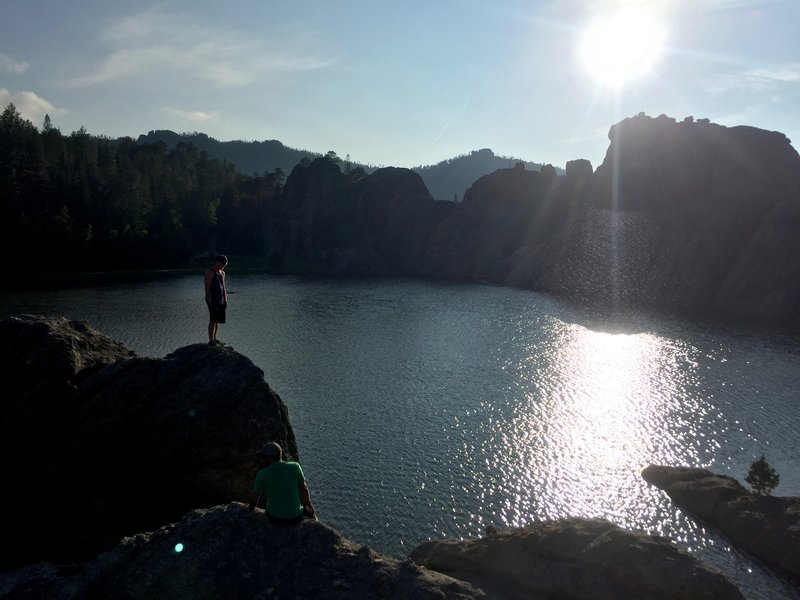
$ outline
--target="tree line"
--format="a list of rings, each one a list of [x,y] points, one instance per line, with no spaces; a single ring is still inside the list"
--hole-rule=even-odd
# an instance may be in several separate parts
[[[13,103],[8,105],[0,117],[0,234],[11,270],[66,271],[167,267],[181,265],[193,256],[217,250],[235,254],[260,254],[263,250],[263,217],[265,207],[280,194],[285,175],[281,169],[250,176],[239,173],[231,163],[216,160],[189,144],[181,143],[169,151],[164,143],[139,144],[129,137],[114,139],[89,135],[84,128],[64,136],[47,115],[40,129],[20,115]]]

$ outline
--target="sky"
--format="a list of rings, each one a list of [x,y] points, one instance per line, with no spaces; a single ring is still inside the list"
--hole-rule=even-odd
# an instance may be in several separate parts
[[[430,164],[489,147],[495,154],[563,167],[569,160],[585,158],[596,168],[606,155],[609,126],[639,112],[682,119],[690,115],[727,126],[748,125],[781,132],[800,143],[800,0],[395,0],[305,0],[301,2],[264,0],[174,0],[135,2],[115,0],[4,0],[0,30],[0,107],[13,102],[22,115],[40,127],[46,113],[65,135],[82,127],[94,135],[135,137],[154,129],[205,133],[219,140],[278,140],[288,146],[323,153],[330,151],[369,165],[408,167]]]

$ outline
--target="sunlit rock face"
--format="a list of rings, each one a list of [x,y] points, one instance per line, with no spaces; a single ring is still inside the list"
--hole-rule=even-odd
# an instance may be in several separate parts
[[[758,496],[750,493],[733,478],[715,474],[705,469],[651,465],[643,470],[642,475],[645,480],[665,491],[678,506],[718,528],[737,545],[763,560],[784,570],[795,578],[800,579],[800,497]]]
[[[676,547],[668,540],[626,531],[606,521],[573,518],[557,521],[531,524],[523,528],[497,531],[477,540],[446,540],[426,542],[411,552],[411,558],[423,566],[470,582],[496,598],[683,598],[704,599],[743,598],[738,589],[723,576],[707,567],[702,562]]]
[[[0,373],[5,382],[16,382],[9,397],[24,397],[25,403],[1,402],[3,428],[1,465],[4,476],[4,493],[0,495],[0,516],[3,535],[0,569],[45,559],[64,561],[86,558],[115,544],[122,536],[157,527],[194,508],[248,496],[254,470],[253,453],[266,440],[279,441],[293,457],[298,452],[285,405],[264,380],[263,372],[245,357],[233,351],[199,344],[182,348],[162,359],[141,357],[83,323],[37,317],[0,320]]]
[[[131,600],[172,599],[192,600],[221,599],[316,598],[348,600],[382,598],[398,600],[467,600],[485,598],[485,594],[466,583],[419,567],[409,561],[399,561],[354,544],[324,524],[309,520],[295,527],[273,526],[260,510],[250,513],[243,504],[232,503],[189,513],[178,522],[149,533],[139,534],[125,539],[115,548],[84,565],[62,568],[49,564],[40,564],[0,577],[0,596],[7,600],[42,598],[57,600],[82,600],[88,598],[123,598]]]
[[[711,309],[732,314],[785,318],[796,317],[800,301],[800,158],[785,135],[749,127],[728,127],[687,119],[680,123],[664,116],[656,118],[640,116],[624,120],[610,128],[611,143],[604,162],[594,174],[592,204],[600,209],[646,215],[646,222],[622,233],[614,251],[621,255],[637,255],[647,264],[639,273],[609,273],[609,278],[630,276],[630,281],[621,287],[621,297],[644,303],[692,309]]]

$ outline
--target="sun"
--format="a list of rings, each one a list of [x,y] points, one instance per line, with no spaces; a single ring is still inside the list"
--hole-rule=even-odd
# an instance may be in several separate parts
[[[611,87],[620,87],[650,72],[656,64],[663,53],[666,36],[666,28],[655,13],[640,7],[630,7],[621,9],[611,14],[601,15],[589,24],[582,34],[579,49],[579,56],[592,77],[602,84]]]

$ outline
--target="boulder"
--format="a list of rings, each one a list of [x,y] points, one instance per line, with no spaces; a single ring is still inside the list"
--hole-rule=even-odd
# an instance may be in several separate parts
[[[15,334],[0,336],[0,374],[4,381],[12,380],[24,402],[3,402],[0,409],[5,427],[0,460],[6,493],[0,495],[0,525],[4,533],[0,556],[0,570],[40,560],[66,561],[86,559],[113,546],[122,536],[148,530],[175,520],[191,509],[247,498],[255,471],[254,452],[267,440],[279,441],[292,458],[297,458],[297,448],[285,405],[265,381],[263,373],[250,360],[232,350],[199,344],[182,348],[162,359],[141,357],[84,324],[35,316],[0,321],[0,332],[11,331]],[[21,523],[35,523],[40,530],[17,526]]]
[[[294,527],[271,525],[261,510],[250,512],[242,503],[229,504],[189,512],[178,522],[155,531],[126,538],[114,549],[84,564],[65,566],[38,564],[0,577],[0,596],[7,600],[46,598],[53,600],[111,599],[148,600],[155,598],[180,598],[184,600],[204,600],[220,598],[317,598],[336,599],[381,598],[401,600],[461,600],[485,598],[484,594],[467,583],[421,568],[409,561],[398,561],[352,543],[324,524],[308,520]]]
[[[513,600],[527,598],[675,598],[718,599],[743,597],[737,588],[723,576],[707,567],[697,559],[679,549],[667,539],[626,531],[607,521],[571,518],[552,522],[536,523],[517,529],[493,531],[482,539],[433,541],[422,544],[411,553],[411,559],[423,566],[472,583],[493,597]]]
[[[54,403],[73,390],[80,381],[96,370],[124,358],[135,356],[134,352],[118,342],[95,331],[85,322],[29,315],[21,315],[0,321],[0,366],[3,370],[4,411],[11,409],[9,402],[22,411],[28,403]]]
[[[641,474],[645,480],[663,490],[679,507],[701,519],[725,534],[734,544],[766,562],[779,568],[796,579],[800,579],[800,498],[756,495],[749,492],[735,479],[698,468],[649,465]]]

